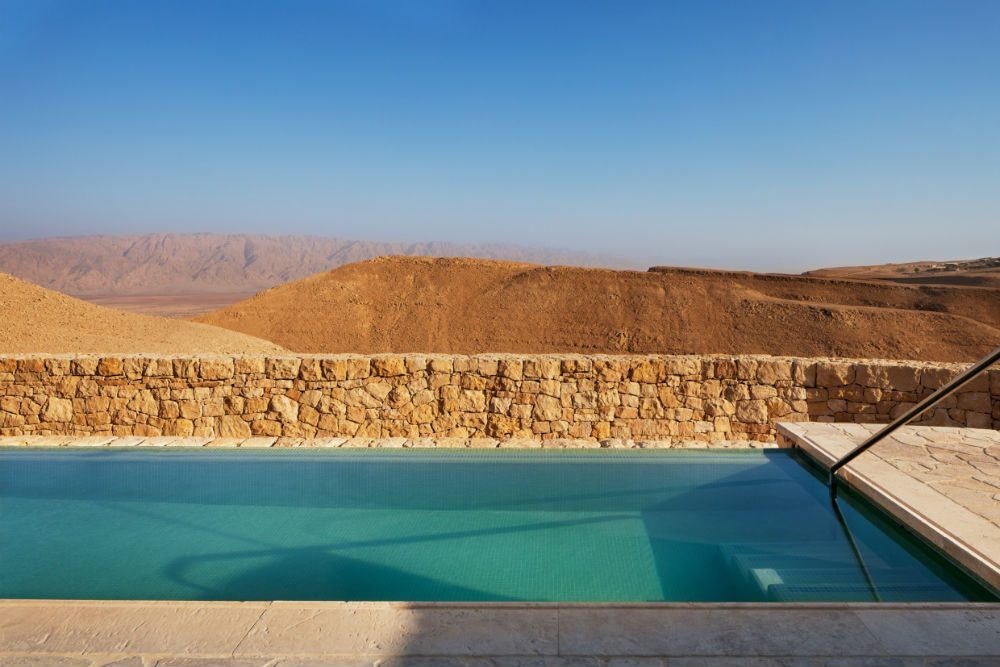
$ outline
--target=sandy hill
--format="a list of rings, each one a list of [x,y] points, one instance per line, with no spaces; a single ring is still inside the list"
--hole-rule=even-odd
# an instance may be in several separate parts
[[[0,354],[14,354],[38,352],[55,353],[236,353],[273,352],[280,349],[271,343],[242,334],[202,324],[126,313],[94,305],[26,282],[0,272]]]
[[[647,272],[602,270],[452,258],[441,259],[388,257],[353,264],[268,290],[247,300],[196,318],[201,321],[274,341],[289,349],[304,352],[423,351],[427,352],[754,353],[949,360],[973,359],[1000,341],[1000,289],[917,286],[751,273],[655,268]]]
[[[133,236],[98,236],[44,239],[17,243],[0,243],[0,270],[50,289],[86,298],[131,295],[164,295],[222,293],[237,294],[233,301],[272,286],[380,255],[457,255],[548,263],[622,266],[598,257],[584,254],[496,245],[464,245],[441,243],[390,243],[358,241],[324,237],[205,234],[150,234]],[[135,303],[107,301],[115,306],[128,307]]]
[[[1000,288],[1000,257],[988,257],[972,260],[928,261],[892,264],[828,268],[805,272],[807,276],[885,281],[907,284],[946,285],[962,285]]]

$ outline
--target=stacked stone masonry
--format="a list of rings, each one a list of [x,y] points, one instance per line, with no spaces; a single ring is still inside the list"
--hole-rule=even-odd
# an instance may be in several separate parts
[[[717,441],[739,439],[773,441],[776,421],[822,421],[864,423],[889,421],[948,380],[964,367],[953,364],[749,356],[683,356],[449,355],[392,354],[371,356],[187,357],[24,356],[0,358],[0,435],[165,435],[215,437],[528,438],[643,439]],[[977,378],[920,421],[926,424],[1000,429],[1000,369]]]

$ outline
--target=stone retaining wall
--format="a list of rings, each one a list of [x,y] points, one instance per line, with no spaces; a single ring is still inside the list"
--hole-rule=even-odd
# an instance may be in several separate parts
[[[750,356],[623,356],[489,355],[467,356],[402,354],[369,356],[191,357],[32,356],[0,358],[0,435],[53,434],[166,435],[231,437],[274,436],[562,438],[686,440],[773,439],[775,421],[832,421],[866,423],[889,420],[951,378],[962,365]],[[1000,370],[994,370],[972,382],[922,423],[1000,429]]]

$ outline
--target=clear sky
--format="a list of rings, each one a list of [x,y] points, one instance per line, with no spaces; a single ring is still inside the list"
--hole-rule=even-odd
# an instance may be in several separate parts
[[[1000,255],[1000,0],[726,1],[367,0],[355,2],[154,0],[0,0],[0,238],[157,231],[308,233],[379,240],[497,242],[588,250],[671,264],[786,270],[849,263]]]

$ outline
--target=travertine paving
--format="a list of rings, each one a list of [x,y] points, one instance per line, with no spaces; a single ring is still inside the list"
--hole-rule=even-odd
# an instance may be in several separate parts
[[[618,605],[377,603],[319,602],[231,603],[0,601],[0,667],[26,666],[89,667],[112,665],[119,667],[359,667],[372,665],[427,667],[746,667],[904,667],[933,666],[995,667],[1000,659],[1000,605],[843,604],[839,605],[726,604]]]
[[[909,426],[901,429],[848,464],[841,473],[847,481],[909,527],[931,541],[996,588],[1000,588],[1000,430],[920,426]],[[783,445],[801,447],[822,464],[828,466],[847,453],[881,427],[876,425],[815,423],[778,424],[779,439]]]

